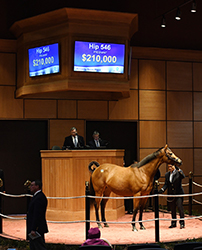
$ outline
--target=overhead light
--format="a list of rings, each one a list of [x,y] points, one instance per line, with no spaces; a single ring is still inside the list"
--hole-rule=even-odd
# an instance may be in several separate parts
[[[161,21],[161,27],[164,28],[166,27],[166,20],[164,14]]]
[[[178,6],[177,11],[175,18],[177,20],[181,20],[181,12],[179,8]]]
[[[196,12],[196,2],[197,1],[193,0],[192,5],[191,12],[194,13]]]

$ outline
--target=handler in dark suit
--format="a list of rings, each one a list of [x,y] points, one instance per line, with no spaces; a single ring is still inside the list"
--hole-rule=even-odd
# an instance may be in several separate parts
[[[89,144],[90,148],[95,148],[93,149],[100,148],[106,148],[106,147],[108,143],[106,140],[101,140],[103,139],[99,138],[99,133],[98,131],[94,131],[92,136],[93,138],[93,140],[89,141],[88,146]]]
[[[27,215],[27,233],[30,234],[31,232],[31,236],[35,237],[37,231],[41,236],[41,237],[34,239],[29,238],[30,245],[30,249],[33,250],[42,250],[46,249],[45,244],[44,234],[48,232],[48,229],[46,219],[47,199],[45,195],[41,190],[42,186],[42,182],[40,180],[36,180],[31,183],[30,188],[31,194],[33,194],[33,197],[29,205],[29,207]]]
[[[83,137],[78,135],[77,133],[77,129],[74,127],[73,127],[70,129],[71,135],[67,137],[65,137],[64,145],[63,143],[63,149],[69,148],[70,149],[75,149],[84,148],[85,142],[84,143],[84,139]]]
[[[163,193],[167,188],[168,190],[168,195],[173,195],[184,194],[184,191],[182,187],[182,179],[185,178],[183,171],[176,166],[172,165],[168,165],[168,170],[170,171],[166,173],[165,176],[165,183],[163,187],[159,190],[159,193]],[[183,197],[168,197],[168,201],[170,205],[172,217],[172,219],[176,219],[176,205],[178,208],[181,220],[180,221],[180,229],[184,228],[185,226],[184,219],[183,221],[184,216],[183,201]],[[168,228],[172,228],[176,227],[176,221],[172,221],[171,224],[172,225]]]

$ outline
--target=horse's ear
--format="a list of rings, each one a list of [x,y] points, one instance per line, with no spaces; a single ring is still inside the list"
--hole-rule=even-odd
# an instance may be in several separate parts
[[[168,145],[166,144],[164,148],[167,149]]]

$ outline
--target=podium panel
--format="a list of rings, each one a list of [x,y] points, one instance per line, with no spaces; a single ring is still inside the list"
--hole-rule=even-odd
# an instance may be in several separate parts
[[[46,195],[48,199],[47,216],[47,220],[52,221],[66,221],[85,220],[85,198],[75,198],[77,197],[85,195],[85,182],[90,180],[90,173],[88,169],[89,162],[97,161],[100,165],[104,163],[112,163],[123,167],[124,150],[112,150],[106,149],[104,150],[41,150],[42,168],[43,191]],[[115,220],[125,214],[124,200],[116,199],[110,199],[107,204],[106,209],[106,220]],[[91,220],[95,220],[95,212],[93,206],[91,209]],[[76,197],[71,199],[61,199],[65,197]],[[59,197],[59,199],[49,199],[49,197]],[[111,196],[117,196],[113,192]]]

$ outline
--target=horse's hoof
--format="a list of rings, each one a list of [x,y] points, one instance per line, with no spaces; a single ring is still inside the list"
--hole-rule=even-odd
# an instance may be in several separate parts
[[[106,223],[104,223],[104,227],[108,227],[110,226]]]
[[[101,224],[98,224],[98,228],[103,228]]]
[[[136,227],[134,227],[133,226],[132,231],[137,232],[138,231]]]
[[[140,225],[140,230],[146,230],[146,228],[142,225],[141,227]]]

